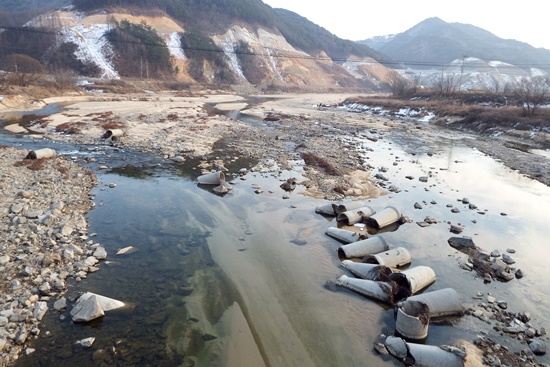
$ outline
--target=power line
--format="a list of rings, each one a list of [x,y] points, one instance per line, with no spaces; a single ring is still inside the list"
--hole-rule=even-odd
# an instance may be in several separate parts
[[[267,47],[262,48],[270,52],[269,56],[274,58],[285,59],[292,59],[318,61],[331,61],[337,63],[368,63],[375,64],[365,57],[352,60],[348,58],[332,57],[320,57],[307,55],[287,54],[292,51]],[[117,40],[113,43],[140,45],[150,47],[159,47],[169,49],[179,49],[185,51],[193,51],[250,56],[267,56],[263,53],[240,51],[235,49],[231,50],[224,50],[220,48],[182,47],[169,46],[165,43],[159,44],[126,40]],[[405,65],[410,66],[440,68],[453,66],[452,62],[434,61],[403,60],[383,59],[374,59],[374,57],[369,57],[379,63],[388,66],[398,66]],[[0,25],[0,35],[3,30],[53,35],[60,37],[64,35],[59,31],[50,31],[45,28],[19,27],[4,26]],[[497,69],[513,69],[526,67],[535,68],[550,68],[550,61],[547,63],[533,63],[525,62],[506,65],[500,65]],[[11,46],[0,46],[5,49],[36,51],[35,49]],[[93,37],[89,37],[85,39],[98,41],[101,38]],[[42,49],[41,52],[46,52],[46,49]]]

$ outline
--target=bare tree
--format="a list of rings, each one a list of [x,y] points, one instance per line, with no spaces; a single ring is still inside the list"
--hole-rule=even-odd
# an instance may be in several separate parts
[[[410,92],[411,86],[411,82],[407,78],[402,76],[398,72],[391,70],[389,76],[388,83],[393,96],[396,97],[400,97],[404,96]]]
[[[441,73],[436,76],[435,77],[432,84],[435,89],[442,95],[453,95],[457,90],[459,83],[459,75],[452,73],[445,73],[442,69]]]
[[[550,81],[548,77],[540,77],[527,78],[523,78],[514,86],[513,91],[514,96],[518,99],[519,103],[523,105],[524,112],[526,116],[533,116],[538,108],[548,97],[550,90]]]
[[[412,94],[416,94],[418,92],[418,88],[422,86],[422,74],[420,73],[413,73],[411,77],[411,90]]]
[[[0,92],[3,92],[7,90],[9,86],[8,79],[8,73],[1,71],[0,72]]]
[[[1,61],[0,65],[4,70],[16,76],[19,86],[28,86],[34,81],[38,79],[39,75],[43,72],[43,67],[39,61],[27,55],[21,54],[13,54],[5,56]]]

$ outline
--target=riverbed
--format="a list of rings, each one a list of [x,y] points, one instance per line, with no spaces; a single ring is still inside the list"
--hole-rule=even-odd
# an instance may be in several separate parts
[[[48,311],[40,337],[29,344],[37,351],[18,360],[17,366],[98,366],[102,365],[209,366],[377,366],[400,365],[391,358],[378,356],[372,347],[380,334],[394,332],[393,308],[343,289],[326,288],[325,283],[345,273],[336,252],[340,243],[324,234],[328,227],[338,225],[333,218],[315,214],[315,207],[326,202],[299,194],[306,188],[300,185],[290,194],[278,187],[286,179],[303,175],[303,161],[290,161],[291,170],[280,168],[238,175],[237,171],[255,163],[223,149],[213,153],[226,158],[232,190],[222,197],[213,193],[210,187],[197,184],[196,162],[177,163],[124,148],[103,147],[87,150],[65,146],[61,151],[93,170],[101,182],[92,192],[96,206],[88,215],[90,234],[108,250],[108,260],[81,282],[71,284],[67,297],[75,299],[79,292],[91,291],[126,302],[131,307],[110,313],[90,325],[72,324],[67,312]],[[421,138],[390,131],[376,141],[365,138],[371,134],[365,129],[364,133],[344,137],[369,161],[374,173],[382,172],[398,191],[364,201],[378,211],[391,204],[413,221],[381,232],[391,247],[403,246],[413,254],[412,266],[425,265],[432,267],[438,278],[428,291],[451,287],[458,291],[466,307],[474,309],[490,295],[507,301],[510,312],[529,311],[535,328],[550,326],[550,312],[546,290],[550,288],[546,220],[550,213],[550,188],[523,176],[477,150],[468,147],[459,133],[426,135]],[[516,267],[524,270],[525,278],[485,284],[482,278],[458,266],[467,257],[447,245],[450,223],[464,226],[462,235],[472,237],[479,247],[504,253],[513,248]],[[430,325],[427,345],[453,344],[462,339],[472,341],[477,334],[487,333],[514,351],[528,348],[515,339],[492,330],[492,326],[468,314]],[[117,250],[131,245],[138,250],[128,255],[114,256]],[[87,349],[74,342],[92,336],[97,340]],[[425,228],[416,224],[429,215],[439,221]],[[473,211],[462,202],[465,197],[479,208]],[[27,139],[16,139],[18,145],[34,144]],[[10,134],[3,143],[15,141]],[[549,363],[547,355],[538,360]],[[479,291],[483,299],[475,299]]]

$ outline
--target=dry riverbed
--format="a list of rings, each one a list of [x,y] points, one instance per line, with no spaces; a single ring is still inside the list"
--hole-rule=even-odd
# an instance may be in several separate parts
[[[244,98],[233,95],[191,96],[143,93],[130,95],[77,96],[63,112],[44,118],[25,128],[26,133],[57,140],[94,145],[114,144],[120,147],[154,153],[176,163],[195,157],[203,158],[199,168],[205,172],[222,169],[227,162],[224,158],[210,155],[214,146],[222,140],[231,154],[252,157],[260,163],[255,167],[242,167],[254,170],[270,169],[274,161],[282,169],[290,166],[290,161],[306,160],[302,194],[321,199],[336,200],[345,198],[366,199],[386,194],[390,188],[384,187],[383,180],[370,176],[371,164],[359,155],[349,138],[365,134],[364,138],[383,139],[388,130],[419,138],[438,128],[361,114],[347,113],[335,107],[348,96],[339,94],[273,96],[269,101],[251,105]],[[0,289],[3,295],[0,299],[0,361],[6,363],[15,360],[20,353],[33,353],[25,344],[26,340],[40,334],[40,321],[44,314],[65,307],[64,294],[70,281],[84,279],[87,273],[99,270],[98,263],[107,257],[101,245],[94,242],[87,230],[85,215],[94,205],[88,191],[97,183],[93,174],[64,157],[41,160],[25,160],[28,151],[12,148],[0,148],[0,224],[3,235],[0,245]],[[547,159],[533,159],[533,154],[507,148],[500,139],[467,139],[467,143],[548,185],[550,166]],[[265,120],[262,126],[245,123],[222,115],[212,114],[205,108],[205,102],[224,112],[249,107],[245,112]],[[106,130],[120,129],[125,134],[114,142],[102,137]],[[44,99],[40,104],[67,101],[65,97]],[[318,105],[335,106],[319,109]]]

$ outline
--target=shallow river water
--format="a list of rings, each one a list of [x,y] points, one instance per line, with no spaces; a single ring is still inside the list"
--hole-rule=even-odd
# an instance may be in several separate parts
[[[86,156],[96,156],[97,163],[87,165],[97,173],[100,183],[92,192],[96,206],[88,215],[93,240],[104,245],[110,255],[107,261],[80,283],[71,284],[67,297],[75,299],[79,292],[90,291],[126,302],[130,307],[108,313],[100,321],[87,325],[73,324],[68,313],[47,312],[41,337],[29,345],[37,351],[18,360],[19,366],[399,366],[392,358],[382,358],[373,352],[373,344],[380,333],[392,333],[395,325],[393,308],[343,289],[332,291],[324,284],[345,273],[336,252],[340,243],[324,234],[328,227],[337,225],[334,219],[315,214],[315,207],[325,202],[300,195],[300,186],[285,200],[280,181],[300,176],[301,162],[295,162],[293,172],[250,173],[243,179],[232,177],[233,191],[222,197],[212,193],[211,188],[197,185],[196,162],[176,165],[154,157],[106,147],[97,150],[61,144],[57,150],[83,163]],[[438,278],[428,290],[455,287],[467,307],[482,302],[473,298],[479,291],[507,301],[510,312],[530,311],[534,327],[550,328],[550,282],[548,226],[550,215],[550,188],[510,170],[484,154],[463,145],[455,135],[424,136],[423,141],[387,134],[376,142],[356,137],[347,137],[356,147],[373,149],[364,153],[375,168],[386,167],[385,177],[402,191],[367,201],[377,211],[391,204],[414,221],[382,232],[391,247],[405,246],[413,256],[412,266],[427,265],[433,268]],[[448,246],[449,223],[464,225],[463,235],[472,237],[477,245],[490,251],[514,249],[515,266],[525,271],[524,279],[485,284],[482,279],[458,266],[467,257]],[[430,325],[427,344],[452,344],[461,339],[472,341],[480,332],[499,337],[489,324],[471,316],[465,316]],[[4,135],[0,143],[29,146],[30,140]],[[506,335],[501,342],[516,351],[527,347]],[[430,215],[441,222],[424,228],[415,224]],[[97,339],[90,349],[73,343],[89,336]],[[251,163],[238,159],[229,166],[231,173]],[[138,251],[115,257],[117,249],[133,246]],[[472,211],[460,201],[466,197],[480,209]],[[427,183],[418,181],[419,176],[430,176]],[[261,195],[253,192],[258,185],[265,191]],[[98,170],[100,164],[108,165],[109,170]],[[461,210],[452,214],[449,204]],[[550,362],[546,355],[538,360]],[[423,209],[413,208],[417,201]]]

